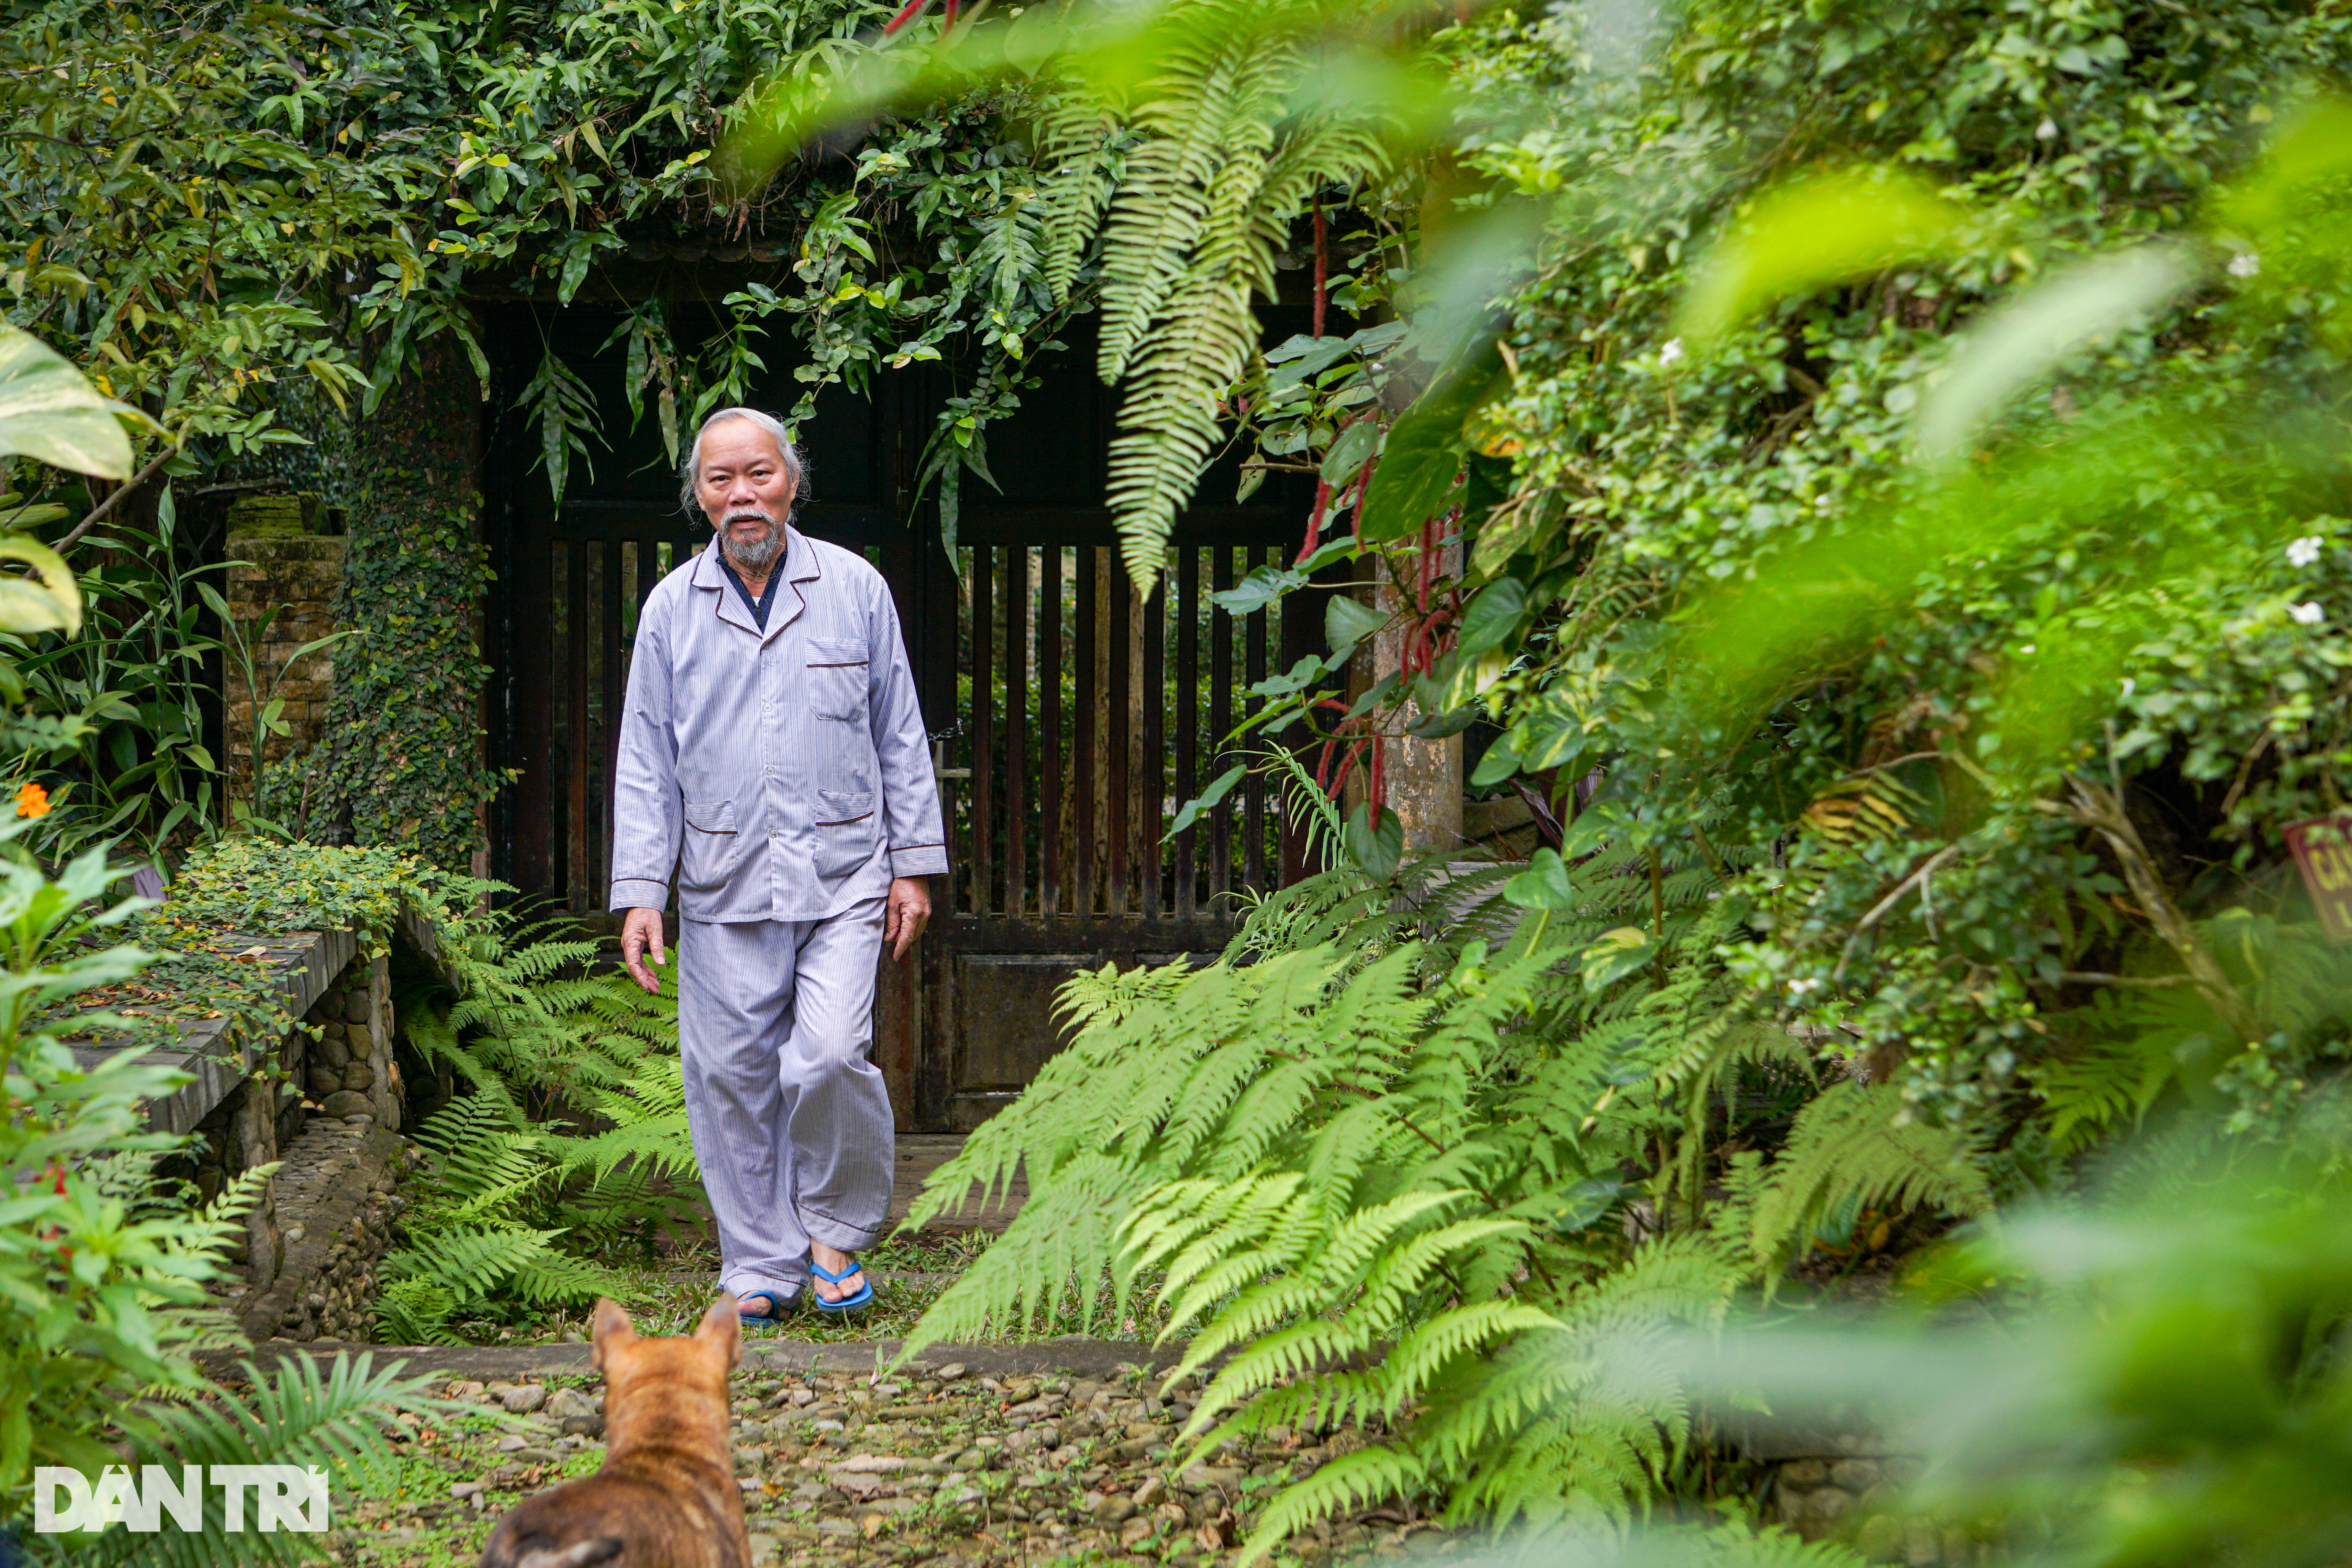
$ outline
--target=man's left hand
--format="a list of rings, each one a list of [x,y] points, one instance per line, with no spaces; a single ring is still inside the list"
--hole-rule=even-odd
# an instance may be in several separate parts
[[[920,878],[897,878],[890,883],[884,940],[891,945],[894,961],[903,958],[928,924],[931,909],[927,879]]]

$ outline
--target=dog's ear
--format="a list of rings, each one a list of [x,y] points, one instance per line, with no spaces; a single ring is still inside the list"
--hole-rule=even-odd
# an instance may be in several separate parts
[[[706,1313],[694,1336],[698,1342],[715,1347],[723,1346],[730,1370],[740,1363],[741,1334],[738,1299],[732,1292],[722,1292]]]
[[[614,1351],[634,1343],[638,1338],[625,1311],[609,1298],[600,1298],[593,1311],[593,1358],[594,1366],[600,1373],[606,1370],[609,1355]]]

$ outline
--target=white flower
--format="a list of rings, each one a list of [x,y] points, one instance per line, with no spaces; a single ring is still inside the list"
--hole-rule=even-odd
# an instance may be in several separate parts
[[[2290,606],[2288,612],[2292,619],[2299,625],[2312,626],[2321,624],[2325,617],[2325,611],[2315,601]]]
[[[2045,117],[2036,128],[2035,134],[2038,140],[2050,141],[2055,139],[2059,132],[2059,129],[2053,120]]]
[[[1787,984],[1787,988],[1791,994],[1801,996],[1808,994],[1819,989],[1822,983],[1818,977],[1800,977],[1790,980]]]
[[[2307,568],[2318,560],[2324,549],[2326,542],[2322,536],[2311,535],[2298,538],[2290,542],[2284,552],[2291,565],[2299,568]]]
[[[2027,643],[2021,646],[2021,652],[2029,655],[2036,653],[2038,649],[2037,645],[2032,643]]]
[[[2235,254],[2226,267],[2228,271],[2233,278],[2249,279],[2258,275],[2261,269],[2259,256],[2250,252],[2242,252]]]
[[[1659,352],[1659,363],[1662,367],[1672,365],[1685,356],[1682,340],[1676,338],[1667,342]]]

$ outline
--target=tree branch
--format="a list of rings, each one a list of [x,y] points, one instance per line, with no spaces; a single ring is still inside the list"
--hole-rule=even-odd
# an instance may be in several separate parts
[[[2055,809],[2062,815],[2098,833],[2116,858],[2135,902],[2181,962],[2186,978],[2206,996],[2224,1023],[2243,1042],[2258,1040],[2263,1033],[2256,1015],[2198,934],[2191,921],[2170,898],[2138,833],[2124,809],[2120,779],[2107,785],[2077,776],[2068,779],[2075,802]]]
[[[1863,917],[1848,938],[1831,979],[1833,985],[1840,982],[1861,938],[1883,918],[1913,889],[1924,886],[1926,879],[1960,851],[1962,840],[1956,840],[1935,854],[1900,882]]]
[[[168,447],[101,501],[54,547],[60,553],[77,542],[125,498],[155,476],[176,451],[176,447]]]

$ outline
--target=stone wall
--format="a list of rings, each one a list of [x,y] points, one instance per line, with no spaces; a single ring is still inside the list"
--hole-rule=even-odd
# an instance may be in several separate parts
[[[390,1131],[401,1125],[402,1082],[393,1049],[394,1026],[390,997],[388,959],[382,957],[354,963],[335,989],[320,1001],[306,1023],[317,1037],[309,1042],[301,1082],[323,1115],[341,1121],[366,1118]]]
[[[1895,1507],[1897,1491],[1916,1477],[1917,1463],[1910,1458],[1860,1452],[1868,1443],[1846,1437],[1823,1443],[1829,1453],[1776,1458],[1768,1494],[1770,1515],[1808,1541],[1842,1540],[1876,1562],[1904,1563],[1908,1568],[1958,1568],[1979,1562],[1985,1552],[1962,1531],[1940,1528],[1931,1521],[1903,1515]]]
[[[355,959],[267,1060],[197,1125],[192,1179],[208,1198],[241,1173],[282,1162],[247,1216],[245,1236],[229,1256],[243,1278],[227,1302],[250,1337],[365,1338],[372,1316],[375,1262],[389,1247],[399,1203],[394,1186],[406,1154],[395,1133],[402,1121],[402,1079],[396,1063],[387,957]]]
[[[345,540],[303,531],[316,521],[316,507],[302,507],[294,524],[286,521],[285,504],[303,498],[267,497],[242,501],[231,510],[226,550],[230,561],[226,596],[237,627],[250,647],[262,703],[274,696],[286,703],[280,716],[290,733],[267,737],[263,757],[270,764],[310,750],[322,737],[332,685],[332,649],[319,649],[291,666],[289,661],[299,647],[331,633],[345,564]],[[250,799],[256,695],[234,654],[224,660],[226,763],[236,798]]]

